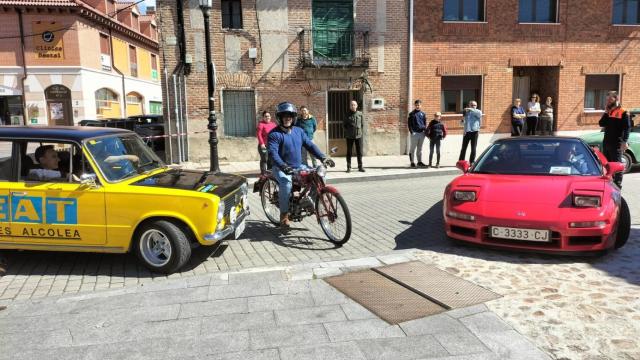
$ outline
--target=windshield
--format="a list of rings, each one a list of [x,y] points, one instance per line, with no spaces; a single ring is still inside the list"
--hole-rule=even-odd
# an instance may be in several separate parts
[[[166,165],[151,151],[137,135],[122,135],[104,137],[88,140],[86,146],[102,173],[108,181],[115,182],[163,167]]]
[[[532,139],[528,140],[516,140],[499,142],[495,143],[486,151],[473,168],[471,172],[478,173],[512,174],[519,175],[573,175],[594,176],[601,175],[601,170],[590,149],[578,140],[568,139],[557,140],[553,139],[545,140]]]

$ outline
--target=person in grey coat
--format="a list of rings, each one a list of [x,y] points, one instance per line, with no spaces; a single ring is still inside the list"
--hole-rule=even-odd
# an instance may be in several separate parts
[[[362,162],[362,146],[364,123],[363,114],[358,109],[358,101],[352,100],[350,104],[350,111],[347,115],[343,123],[344,130],[347,146],[347,172],[351,172],[351,161],[353,144],[356,148],[356,154],[358,165],[358,170],[361,172],[365,172]]]

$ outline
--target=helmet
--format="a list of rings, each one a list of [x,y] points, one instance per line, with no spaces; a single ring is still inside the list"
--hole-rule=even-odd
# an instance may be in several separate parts
[[[289,115],[295,119],[296,117],[297,119],[297,111],[296,106],[291,103],[287,102],[283,102],[279,104],[278,104],[276,108],[276,117],[281,126],[282,125],[282,119],[283,115]]]

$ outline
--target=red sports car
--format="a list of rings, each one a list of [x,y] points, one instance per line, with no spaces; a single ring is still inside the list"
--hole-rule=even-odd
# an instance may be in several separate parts
[[[457,166],[465,173],[454,179],[445,189],[443,207],[446,233],[450,238],[466,242],[507,248],[554,252],[599,252],[606,249],[622,247],[628,239],[630,230],[630,218],[629,209],[618,188],[612,181],[613,174],[624,170],[624,165],[616,162],[603,163],[605,158],[589,147],[581,139],[558,137],[516,137],[498,140],[489,147],[472,166],[466,161],[458,161]]]

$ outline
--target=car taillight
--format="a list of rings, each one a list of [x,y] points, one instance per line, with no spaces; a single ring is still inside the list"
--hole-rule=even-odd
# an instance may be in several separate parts
[[[601,203],[601,198],[602,197],[598,196],[573,195],[573,202],[574,206],[579,207],[600,207]]]
[[[467,202],[471,202],[476,201],[476,192],[474,191],[454,191],[453,196],[455,200],[460,201]]]

